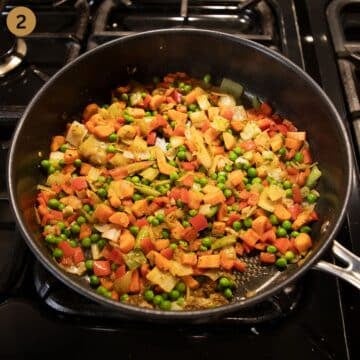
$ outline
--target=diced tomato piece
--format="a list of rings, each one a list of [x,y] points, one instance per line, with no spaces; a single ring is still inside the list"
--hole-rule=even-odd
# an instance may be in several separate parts
[[[273,122],[272,120],[268,118],[264,118],[259,120],[258,121],[257,123],[261,130],[264,130],[268,128],[273,124],[274,124],[274,120]]]
[[[108,260],[95,260],[93,263],[93,271],[96,276],[105,276],[110,275],[111,272],[110,263]]]
[[[79,191],[87,188],[87,182],[85,177],[76,177],[71,179],[71,186],[74,190]]]
[[[312,163],[312,159],[309,148],[305,148],[302,150],[303,158],[303,162],[304,164],[308,164]]]
[[[227,205],[224,203],[223,202],[220,206],[220,207],[217,213],[217,219],[218,221],[222,221],[227,214]]]
[[[126,270],[126,266],[124,265],[120,265],[122,266],[119,266],[115,272],[115,276],[116,280],[118,278],[120,278],[125,275]]]
[[[279,251],[284,254],[289,248],[291,244],[289,239],[287,238],[277,238],[274,242],[274,244]]]
[[[146,238],[141,239],[140,244],[140,246],[144,253],[146,254],[152,250],[156,249],[155,248],[155,246],[151,240],[151,239],[146,237]]]
[[[184,170],[191,171],[195,170],[197,166],[197,164],[198,163],[190,161],[192,162],[182,162],[181,165]]]
[[[294,220],[295,220],[302,211],[302,209],[301,205],[297,204],[294,204],[290,206],[289,205],[288,209],[291,214],[291,219]]]
[[[75,249],[74,251],[75,248],[71,247],[71,245],[66,241],[60,241],[58,245],[58,246],[63,252],[64,257],[72,257],[74,253]]]
[[[139,227],[142,227],[148,225],[148,222],[146,218],[144,216],[143,218],[137,219],[135,225]]]
[[[206,217],[202,214],[198,214],[189,220],[191,221],[189,221],[195,229],[196,231],[200,231],[207,228],[208,227],[208,223]]]
[[[271,115],[273,111],[270,105],[265,102],[263,102],[262,104],[261,102],[260,108],[260,112],[267,116]]]
[[[124,263],[123,256],[123,255],[119,249],[115,248],[114,248],[110,251],[110,255],[108,259],[109,260],[117,264],[122,265]]]
[[[229,197],[226,201],[227,206],[228,205],[232,205],[234,204],[236,200],[234,196]]]
[[[172,98],[178,103],[180,103],[182,99],[182,96],[180,92],[179,94],[179,92],[175,90],[172,95]]]
[[[79,264],[77,263],[84,261],[85,259],[84,253],[81,247],[76,247],[75,249],[74,247],[73,259],[75,264]]]
[[[255,142],[251,140],[246,140],[248,141],[244,141],[239,145],[246,151],[254,150],[256,147],[256,146]]]
[[[233,269],[234,267],[237,271],[244,272],[246,269],[246,263],[240,260],[241,259],[238,259],[234,260]]]
[[[150,145],[154,145],[156,140],[156,132],[150,132],[147,136],[147,144]]]
[[[186,241],[190,242],[196,240],[198,234],[197,230],[193,227],[187,227],[183,229],[182,236]]]
[[[301,204],[302,202],[302,197],[300,189],[298,186],[294,186],[292,190],[293,192],[293,199],[295,203]]]
[[[319,220],[319,217],[316,211],[312,211],[310,215],[309,216],[308,220],[311,221],[315,221]]]
[[[174,251],[172,250],[174,249],[172,249],[168,247],[169,248],[162,249],[159,253],[165,257],[170,260],[171,259],[172,259]]]
[[[231,213],[227,222],[228,227],[229,226],[233,226],[231,225],[236,221],[240,220],[241,218],[240,214],[236,213],[232,213],[232,215]]]
[[[261,252],[259,256],[260,262],[264,264],[274,264],[276,260],[276,258],[275,254],[265,252]]]

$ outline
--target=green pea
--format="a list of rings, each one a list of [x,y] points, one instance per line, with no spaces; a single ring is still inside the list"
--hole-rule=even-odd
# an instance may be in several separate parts
[[[67,240],[68,237],[64,234],[63,233],[59,235],[61,236],[59,237],[61,242],[62,239],[63,240]]]
[[[217,174],[216,173],[212,173],[210,176],[212,180],[216,180],[217,178]]]
[[[266,249],[268,253],[275,253],[277,252],[277,248],[273,245],[268,245]]]
[[[251,218],[247,218],[243,220],[243,223],[245,227],[250,228],[252,225],[252,220]]]
[[[257,172],[256,168],[252,167],[251,166],[248,170],[247,168],[247,175],[252,178],[253,178],[257,176]]]
[[[106,295],[108,291],[106,288],[100,285],[96,290],[98,294],[103,295],[101,296],[106,296]]]
[[[217,178],[217,182],[220,183],[225,183],[226,181],[226,177],[222,176],[219,175]]]
[[[223,190],[225,191],[223,192],[225,197],[228,198],[232,196],[232,190],[227,188]]]
[[[294,160],[299,163],[302,163],[303,161],[303,154],[301,152],[297,152],[294,156]]]
[[[218,183],[217,186],[219,189],[223,191],[224,190],[225,190],[226,185],[223,183]]]
[[[196,209],[192,209],[190,210],[189,211],[189,215],[193,217],[194,216],[198,214],[196,213],[198,213]]]
[[[74,166],[77,167],[81,167],[82,163],[82,160],[80,159],[75,159],[74,162]]]
[[[62,152],[66,152],[66,151],[68,148],[69,147],[65,144],[64,144],[60,146],[59,150]]]
[[[52,251],[54,252],[52,253],[54,258],[58,259],[62,257],[64,254],[62,250],[58,248],[56,248]]]
[[[315,194],[311,193],[309,193],[306,197],[306,201],[311,204],[315,203],[317,200],[317,196]]]
[[[291,198],[293,195],[292,189],[290,188],[291,189],[286,189],[285,191],[285,195],[287,198]]]
[[[41,166],[46,170],[48,170],[50,166],[50,161],[45,159],[41,161]]]
[[[186,160],[186,152],[182,151],[179,151],[177,154],[177,156],[179,159],[180,160]]]
[[[136,175],[131,177],[131,181],[136,184],[139,183],[140,183],[140,177]]]
[[[66,228],[66,225],[62,222],[58,222],[57,225],[57,226],[61,232],[62,231]]]
[[[282,147],[283,148],[280,148],[278,152],[280,156],[283,156],[287,153],[286,148]]]
[[[93,269],[93,260],[86,260],[85,262],[85,266],[88,271],[92,271]]]
[[[169,293],[169,295],[171,300],[175,301],[176,300],[180,297],[180,292],[178,290],[174,289]]]
[[[83,216],[79,216],[76,221],[79,225],[81,225],[86,223],[86,218]]]
[[[137,235],[139,231],[139,227],[134,225],[129,228],[129,229],[132,234],[136,236]]]
[[[163,300],[159,305],[160,309],[163,310],[167,311],[171,309],[171,301],[167,300]]]
[[[244,177],[243,180],[243,182],[245,185],[248,184],[249,180],[247,177]]]
[[[77,223],[73,223],[75,224],[72,224],[70,230],[71,228],[71,232],[74,234],[76,234],[80,233],[80,227]]]
[[[190,92],[192,90],[192,86],[190,84],[186,84],[184,87],[184,91],[186,92]]]
[[[177,248],[177,244],[176,243],[172,243],[169,245],[170,249],[175,250]]]
[[[105,188],[99,188],[97,191],[97,195],[102,198],[103,198],[103,199],[107,197],[107,192]]]
[[[132,123],[134,121],[133,117],[127,114],[124,114],[123,116],[125,120],[125,123],[128,124]]]
[[[165,218],[165,215],[163,213],[160,213],[156,214],[156,219],[158,219],[159,223],[160,223],[164,222]]]
[[[232,226],[235,231],[239,231],[241,229],[242,225],[240,221],[234,221],[232,225]]]
[[[118,269],[119,265],[115,263],[112,263],[110,267],[112,271],[116,271]]]
[[[63,232],[63,234],[67,236],[68,238],[71,234],[71,230],[69,229],[64,229]]]
[[[207,237],[206,237],[202,239],[201,242],[201,243],[204,247],[209,248],[211,247],[212,242],[211,238]]]
[[[58,209],[59,207],[60,202],[57,199],[53,198],[51,199],[49,199],[48,204],[48,206],[52,209]]]
[[[178,164],[175,162],[177,161],[171,160],[170,159],[169,164],[175,167],[178,167]]]
[[[101,250],[105,247],[106,243],[106,240],[104,239],[100,239],[97,244],[98,248]]]
[[[90,238],[92,243],[95,243],[99,241],[100,237],[100,235],[96,233],[92,234],[91,234]]]
[[[88,212],[92,210],[90,205],[89,204],[85,204],[84,206],[83,204],[83,210],[86,212]]]
[[[153,291],[149,289],[144,292],[144,296],[145,300],[150,302],[154,299],[155,295]]]
[[[221,277],[219,280],[219,286],[222,288],[226,288],[230,287],[230,283],[229,279],[225,277]]]
[[[117,150],[115,146],[113,145],[108,145],[106,149],[106,152],[111,153],[115,153]]]
[[[289,262],[290,262],[295,258],[295,254],[291,251],[287,251],[285,254],[285,259]]]
[[[307,226],[302,226],[300,229],[300,233],[310,233],[311,231],[311,227]]]
[[[227,164],[228,165],[225,165],[224,169],[226,170],[224,171],[230,172],[234,169],[233,168],[231,164]]]
[[[282,185],[283,185],[283,188],[286,189],[290,189],[292,188],[292,184],[289,180],[285,180]]]
[[[290,235],[291,237],[296,238],[300,233],[297,231],[292,231]]]
[[[183,226],[185,227],[189,227],[190,225],[190,224],[187,220],[183,220],[182,223]]]
[[[291,230],[292,226],[292,223],[288,220],[284,220],[282,223],[282,227],[286,230]]]
[[[229,288],[225,288],[223,292],[224,296],[228,299],[232,298],[233,296],[232,290]]]
[[[230,151],[229,154],[229,158],[231,161],[235,161],[238,157],[238,156],[234,151]]]
[[[282,257],[281,257],[277,259],[275,263],[276,266],[280,268],[285,268],[287,266],[287,262],[286,258]]]
[[[276,215],[272,214],[269,216],[269,219],[272,225],[276,225],[279,224],[279,221]]]
[[[69,242],[70,246],[74,248],[78,247],[78,242],[75,240],[70,240]]]
[[[184,293],[186,290],[186,286],[184,282],[178,282],[175,287],[175,289],[179,291],[180,293]]]
[[[153,299],[153,302],[154,304],[159,306],[163,301],[163,297],[160,295],[155,295]]]
[[[157,226],[161,223],[160,222],[156,217],[153,217],[150,222],[152,224],[150,225]]]
[[[116,142],[118,138],[117,134],[115,133],[113,133],[109,135],[109,141],[112,142]]]
[[[276,235],[279,237],[286,237],[287,233],[286,229],[282,228],[284,227],[279,226],[276,231]]]
[[[90,285],[93,287],[98,286],[100,283],[100,279],[95,275],[91,275],[90,278]]]
[[[165,238],[169,238],[170,237],[170,233],[169,230],[165,229],[163,229],[162,232],[162,237]]]
[[[177,172],[172,172],[170,175],[170,179],[171,181],[175,181],[179,179],[179,176]]]
[[[203,177],[199,179],[199,183],[202,187],[203,186],[207,185],[208,181],[206,177]]]
[[[90,237],[86,237],[82,239],[81,244],[84,248],[89,248],[91,245],[91,241]]]
[[[54,166],[50,165],[50,167],[48,169],[48,174],[52,174],[56,172],[56,170]]]
[[[236,147],[233,149],[233,153],[234,152],[238,155],[242,155],[243,153],[243,152],[242,148],[238,147]]]
[[[140,200],[144,197],[142,195],[138,193],[134,193],[132,197],[133,200],[136,201]]]
[[[201,251],[207,251],[208,249],[206,246],[202,245],[199,247],[200,252]]]
[[[123,302],[127,302],[129,299],[129,295],[127,294],[122,294],[120,298],[120,301]]]
[[[261,178],[257,177],[254,177],[251,182],[251,184],[261,184],[262,182]]]
[[[204,84],[209,84],[211,81],[211,75],[210,74],[206,74],[203,78],[203,81],[206,83]]]

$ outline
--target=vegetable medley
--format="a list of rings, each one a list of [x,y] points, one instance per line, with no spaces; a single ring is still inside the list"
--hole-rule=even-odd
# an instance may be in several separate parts
[[[113,90],[111,105],[88,104],[79,120],[69,122],[65,135],[53,136],[50,157],[40,162],[47,175],[46,183],[39,186],[36,211],[43,230],[43,237],[59,266],[69,273],[87,277],[90,286],[105,297],[139,306],[164,310],[200,309],[224,305],[231,301],[236,291],[234,272],[246,272],[245,256],[257,256],[264,266],[275,265],[281,270],[303,258],[312,247],[311,223],[318,219],[315,206],[320,194],[314,188],[322,172],[312,160],[305,132],[297,130],[293,123],[275,114],[269,105],[253,97],[251,106],[246,109],[241,104],[244,99],[243,86],[224,78],[220,86],[213,86],[209,75],[197,80],[181,72],[169,74],[146,85],[134,81]]]

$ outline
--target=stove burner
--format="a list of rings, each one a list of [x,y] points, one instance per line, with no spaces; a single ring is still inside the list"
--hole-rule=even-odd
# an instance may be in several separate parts
[[[0,31],[0,77],[4,76],[19,65],[22,61],[26,53],[27,49],[25,41],[23,39],[17,38],[8,31],[5,25],[0,27],[5,30]]]

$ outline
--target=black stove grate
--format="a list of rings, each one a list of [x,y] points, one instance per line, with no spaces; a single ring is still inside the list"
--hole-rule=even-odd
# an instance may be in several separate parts
[[[360,155],[360,2],[353,0],[335,0],[328,5],[327,12],[327,17],[333,42],[340,74],[345,93],[354,131],[354,139],[356,143],[358,152]]]

